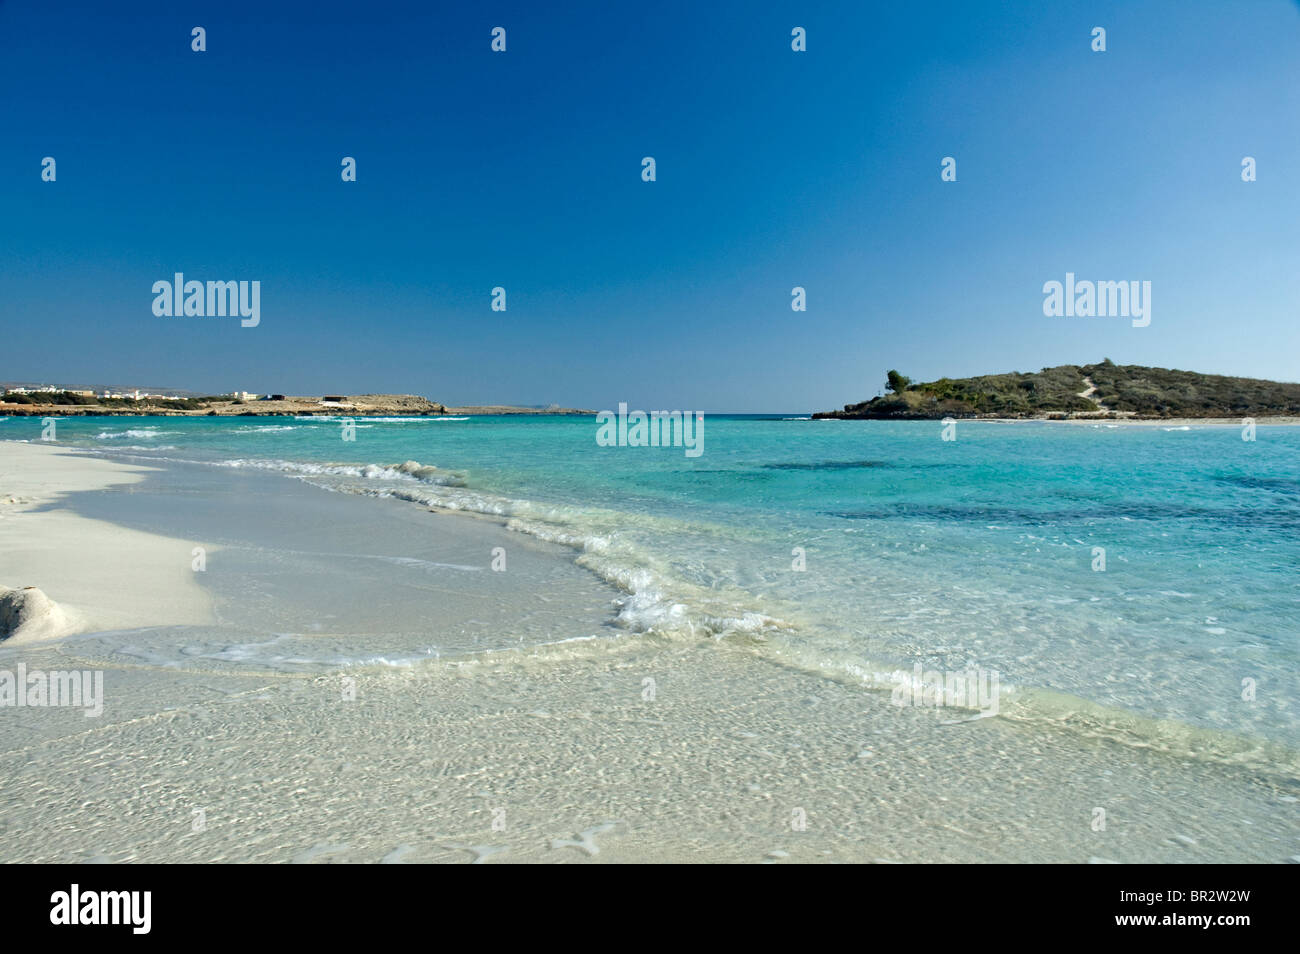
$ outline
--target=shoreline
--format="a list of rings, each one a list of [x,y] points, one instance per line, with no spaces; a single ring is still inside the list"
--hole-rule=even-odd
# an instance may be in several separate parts
[[[278,476],[178,465],[143,469],[42,446],[3,444],[43,469],[38,481],[69,494],[84,464],[116,482],[79,498],[48,498],[80,509],[67,519],[165,541],[222,536],[203,583],[216,608],[213,622],[85,635],[31,646],[0,645],[0,669],[91,667],[105,671],[105,715],[92,722],[76,709],[6,711],[0,727],[0,769],[8,780],[3,820],[19,831],[39,826],[45,835],[6,843],[2,861],[590,862],[1284,861],[1294,830],[1289,781],[1035,723],[992,718],[954,725],[932,710],[892,706],[887,695],[794,668],[754,652],[743,640],[670,639],[612,628],[592,639],[582,627],[608,624],[615,591],[575,565],[571,554],[487,520],[431,512],[402,500],[335,494]],[[447,640],[470,634],[460,651],[434,654],[380,652],[395,630]],[[1113,834],[1096,833],[1089,824],[1094,804],[1114,809]],[[483,572],[496,544],[510,550],[508,573]],[[18,514],[36,531],[60,511],[27,509]],[[203,811],[207,829],[192,830],[193,811]]]
[[[412,411],[408,409],[383,407],[351,408],[342,407],[324,408],[317,406],[294,407],[262,410],[238,409],[231,407],[188,411],[164,408],[118,409],[97,408],[75,405],[0,405],[0,417],[169,417],[192,418],[216,417],[227,418],[254,417],[404,417],[487,416],[594,416],[597,412],[580,409],[537,409],[501,405],[483,406],[446,407],[439,410]]]
[[[598,412],[581,409],[535,409],[505,406],[479,406],[447,407],[438,412],[426,411],[418,412],[390,409],[323,409],[212,411],[182,411],[154,408],[136,410],[100,409],[64,405],[50,406],[0,406],[0,417],[86,417],[239,418],[243,417],[312,418],[354,417],[358,419],[380,417],[422,418],[499,416],[562,417],[594,417]],[[1165,426],[1242,427],[1245,418],[1206,417],[1202,418],[1080,417],[955,417],[957,423],[1039,423],[1077,425],[1160,427]],[[811,414],[790,420],[817,422],[838,421],[943,422],[945,417],[868,417]],[[1300,426],[1300,416],[1278,415],[1252,418],[1257,426]],[[756,412],[752,414],[706,413],[706,417],[773,417],[787,415],[792,412]]]
[[[1193,426],[1241,428],[1244,418],[1225,418],[1221,417],[1205,418],[1151,418],[1129,417],[1118,418],[1096,417],[1055,418],[1051,417],[955,417],[956,423],[989,423],[1012,424],[1042,423],[1067,425],[1173,427]],[[814,416],[810,420],[821,422],[830,421],[943,422],[944,417],[882,417]],[[1300,417],[1287,415],[1252,418],[1258,426],[1300,426]]]
[[[93,630],[167,624],[200,624],[212,621],[211,602],[190,571],[195,543],[121,527],[114,523],[86,518],[66,508],[70,496],[89,493],[129,494],[152,468],[80,455],[72,448],[6,441],[0,454],[0,584],[18,589],[35,585],[70,616],[66,623],[43,637],[50,639]]]

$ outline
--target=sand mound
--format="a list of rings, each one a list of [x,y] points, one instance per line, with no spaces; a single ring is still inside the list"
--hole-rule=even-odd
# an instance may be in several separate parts
[[[72,616],[35,586],[18,589],[0,586],[0,640],[9,643],[26,643],[56,638],[71,632],[77,627]]]

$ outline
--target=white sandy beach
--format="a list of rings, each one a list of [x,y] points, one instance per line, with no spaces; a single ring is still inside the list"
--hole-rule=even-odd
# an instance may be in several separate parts
[[[1279,862],[1297,854],[1294,780],[1227,765],[1178,758],[1090,734],[993,718],[951,725],[933,710],[891,707],[888,695],[788,668],[728,642],[669,640],[634,634],[428,660],[412,665],[361,664],[326,673],[229,664],[230,654],[167,654],[171,641],[221,644],[224,609],[190,570],[191,541],[129,530],[58,508],[75,491],[138,493],[142,470],[36,445],[0,444],[5,509],[0,524],[0,583],[38,586],[82,615],[85,634],[26,646],[0,645],[0,668],[105,670],[106,705],[97,720],[69,708],[0,709],[1,861],[384,862],[820,861]],[[328,525],[301,527],[300,549],[338,547],[350,513],[368,522],[381,504],[264,476],[305,505],[331,507]],[[509,533],[494,522],[428,513],[394,501],[384,519],[416,521],[429,536],[481,540],[484,552]],[[530,558],[549,575],[527,601],[534,606],[575,568],[541,546]],[[502,576],[443,568],[446,590],[503,585]],[[384,593],[367,592],[361,610],[382,622],[397,611]],[[522,621],[524,607],[498,597],[475,596],[481,616],[493,601]],[[174,629],[104,637],[90,629],[169,626]],[[1097,805],[1108,809],[1107,830],[1092,826]],[[277,613],[275,590],[258,612]],[[591,583],[593,609],[605,591]]]
[[[37,586],[67,613],[67,624],[45,635],[168,624],[198,624],[212,621],[211,601],[191,570],[194,543],[157,536],[77,516],[58,506],[67,494],[90,492],[129,492],[146,468],[73,454],[52,444],[0,442],[0,585],[16,588]]]

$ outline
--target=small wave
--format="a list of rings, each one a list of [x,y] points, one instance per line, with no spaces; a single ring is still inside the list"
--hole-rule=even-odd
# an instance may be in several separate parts
[[[318,415],[296,416],[292,419],[297,421],[336,424],[345,420],[352,421],[364,421],[368,425],[374,423],[416,424],[446,421],[461,421],[468,420],[468,416],[375,416],[359,415]]]
[[[1134,747],[1161,752],[1181,759],[1241,767],[1300,779],[1300,752],[1282,743],[1255,737],[1246,737],[1227,730],[1197,727],[1171,719],[1163,719],[1093,702],[1076,696],[1039,688],[1024,688],[1002,712],[1012,720],[1041,724]]]
[[[1099,703],[1070,694],[1032,686],[1014,685],[1000,678],[996,711],[949,704],[946,708],[958,713],[978,712],[977,716],[1002,718],[1161,753],[1185,760],[1232,766],[1300,780],[1300,752],[1286,744],[1216,728],[1206,728]],[[894,693],[901,687],[917,689],[941,684],[915,680],[914,674],[888,662],[847,655],[829,655],[812,645],[780,642],[760,645],[761,653],[781,663],[834,680],[857,685],[869,691]],[[969,721],[959,715],[947,724]]]
[[[309,655],[303,652],[300,638],[292,634],[280,634],[268,641],[229,645],[217,650],[196,653],[199,657],[226,662],[264,667],[274,671],[312,671],[321,666],[343,669],[366,668],[411,668],[439,658],[439,651],[431,646],[420,653],[401,656],[385,656],[364,654],[348,655],[334,653],[326,655]],[[289,652],[279,653],[267,650],[285,640],[293,640]]]
[[[318,464],[272,459],[231,459],[217,462],[217,466],[239,469],[246,468],[274,471],[303,477],[320,476],[352,477],[370,480],[401,480],[406,479],[446,486],[463,486],[464,476],[411,460],[395,465]]]
[[[448,473],[412,461],[393,467],[338,465],[305,465],[282,461],[230,461],[225,466],[254,466],[283,472],[329,490],[360,495],[395,498],[438,509],[504,518],[508,529],[579,551],[575,562],[627,594],[619,603],[616,622],[628,631],[668,638],[723,638],[736,636],[762,640],[789,626],[771,614],[757,610],[758,598],[738,587],[692,584],[682,579],[654,553],[636,545],[621,530],[629,524],[629,514],[598,508],[581,508],[509,498],[469,489],[463,479],[447,480]],[[409,479],[373,482],[366,478],[404,476]]]
[[[101,431],[95,438],[99,440],[105,440],[123,438],[130,438],[138,440],[158,438],[162,433],[172,433],[164,432],[155,427],[146,427],[148,428],[130,429],[119,431]]]

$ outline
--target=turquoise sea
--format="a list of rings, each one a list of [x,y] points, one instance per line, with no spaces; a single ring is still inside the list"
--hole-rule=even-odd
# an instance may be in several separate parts
[[[167,459],[278,473],[335,491],[401,498],[419,504],[500,516],[515,530],[567,545],[578,563],[623,591],[615,626],[674,639],[710,637],[872,691],[888,691],[914,671],[990,670],[999,676],[1003,717],[1053,721],[1065,729],[1295,775],[1300,735],[1300,428],[1261,425],[1253,442],[1236,427],[959,421],[953,441],[943,441],[940,422],[813,421],[794,415],[705,417],[704,453],[692,459],[679,447],[600,447],[591,417],[359,418],[350,442],[339,418],[68,418],[57,421],[59,443],[140,463]],[[38,418],[0,421],[0,438],[38,440]]]

